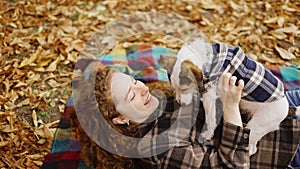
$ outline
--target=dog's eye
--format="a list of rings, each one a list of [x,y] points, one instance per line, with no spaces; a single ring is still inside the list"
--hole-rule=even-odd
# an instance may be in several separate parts
[[[180,84],[187,84],[192,83],[192,80],[187,77],[181,77],[180,80]]]

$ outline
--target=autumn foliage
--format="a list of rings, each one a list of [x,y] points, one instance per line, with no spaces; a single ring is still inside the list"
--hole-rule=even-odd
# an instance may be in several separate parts
[[[73,66],[85,43],[92,37],[94,33],[103,30],[106,24],[122,16],[148,11],[155,12],[172,13],[192,23],[205,33],[209,41],[217,41],[240,46],[250,57],[267,64],[293,64],[300,65],[300,29],[300,2],[296,0],[278,1],[270,0],[266,1],[244,0],[154,0],[143,1],[116,0],[97,1],[71,0],[1,0],[0,5],[0,145],[0,168],[39,168],[45,155],[50,151],[53,135],[67,100],[71,95],[71,81],[73,74]],[[146,42],[155,41],[155,44],[165,45],[173,41],[159,37],[158,41],[156,35],[144,36]],[[180,48],[179,44],[173,43],[173,48]],[[130,44],[133,40],[128,40],[124,45]],[[178,33],[182,29],[178,27]]]

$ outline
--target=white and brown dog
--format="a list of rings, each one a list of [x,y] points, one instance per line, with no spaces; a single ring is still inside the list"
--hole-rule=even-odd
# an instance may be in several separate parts
[[[176,100],[182,104],[189,104],[192,100],[192,95],[197,86],[202,94],[202,99],[205,111],[206,126],[206,130],[201,133],[202,137],[208,140],[212,138],[214,131],[218,124],[220,117],[217,116],[216,103],[218,97],[216,90],[216,83],[205,83],[204,79],[207,72],[203,72],[203,67],[204,67],[212,63],[213,54],[210,43],[208,43],[202,39],[198,39],[186,47],[185,46],[181,49],[176,57],[169,56],[167,57],[162,55],[158,63],[167,70],[170,75],[171,84],[176,88]],[[251,118],[247,124],[247,128],[251,129],[250,135],[249,154],[251,155],[255,153],[257,148],[256,147],[257,142],[265,135],[270,132],[278,129],[281,122],[288,114],[288,102],[284,94],[283,87],[279,87],[273,94],[276,99],[265,101],[250,100],[245,97],[242,97],[240,104],[241,113],[247,113]],[[260,74],[255,74],[258,84],[251,84],[251,77],[241,77],[247,85],[244,87],[242,96],[246,96],[249,91],[254,92],[253,86],[258,85],[265,78]],[[245,68],[237,65],[233,57],[233,62],[229,63],[233,71],[244,69]],[[262,65],[255,61],[259,68],[267,71]],[[278,80],[278,85],[283,85],[275,76],[274,79]],[[224,55],[224,50],[219,52]],[[241,53],[237,52],[239,56]],[[223,71],[221,69],[217,71]]]

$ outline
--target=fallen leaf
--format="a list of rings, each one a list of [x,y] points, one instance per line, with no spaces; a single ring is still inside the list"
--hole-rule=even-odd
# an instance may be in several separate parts
[[[261,60],[271,63],[275,64],[276,62],[277,64],[277,61],[273,59],[268,57],[264,54],[261,54],[259,58]]]
[[[300,64],[299,60],[300,55],[299,44],[300,27],[297,15],[299,10],[297,3],[269,0],[264,1],[200,0],[169,1],[165,0],[149,1],[140,0],[132,1],[107,0],[103,1],[78,1],[74,0],[54,1],[37,1],[30,3],[24,0],[2,0],[0,7],[0,59],[0,126],[10,126],[11,132],[0,134],[0,154],[4,155],[0,160],[0,168],[6,169],[11,168],[24,168],[37,169],[41,167],[45,156],[51,149],[52,136],[56,130],[58,122],[52,122],[53,119],[59,119],[64,110],[66,102],[71,94],[70,84],[73,74],[75,78],[83,75],[73,72],[73,64],[82,58],[94,58],[106,54],[117,45],[128,47],[135,44],[145,43],[177,49],[181,47],[183,42],[192,40],[197,37],[202,36],[199,32],[203,31],[209,42],[222,42],[229,45],[240,46],[250,57],[256,58],[261,62],[273,65]],[[137,14],[143,12],[165,13],[170,16],[167,20],[162,17],[141,17],[137,15],[129,20],[123,19],[115,24],[115,20],[131,14]],[[277,50],[276,46],[283,48],[287,52],[292,54],[297,58],[291,60],[283,59]],[[44,112],[45,116],[38,119],[38,127],[33,122],[33,110]],[[39,135],[32,134],[39,126],[42,134],[50,138],[44,138]],[[110,30],[105,29],[107,25],[113,25]],[[49,130],[45,129],[41,124],[46,124]],[[85,46],[85,41],[93,41]],[[29,99],[20,104],[21,99]],[[150,29],[151,33],[142,35]],[[179,43],[174,37],[183,41]],[[177,17],[185,22],[178,21]]]
[[[34,109],[32,113],[32,118],[34,126],[37,127],[38,127],[37,116],[36,112]]]
[[[29,98],[27,98],[25,99],[19,103],[18,102],[17,107],[21,107],[25,105],[29,105],[30,103],[30,102]]]
[[[13,128],[9,125],[3,125],[2,127],[1,125],[0,131],[6,133],[13,132],[17,130],[16,128]]]
[[[295,26],[291,26],[291,27],[280,28],[275,30],[275,32],[279,32],[290,33],[295,33],[296,34],[298,30],[299,29]]]
[[[113,9],[118,5],[118,1],[114,0],[108,0],[110,1],[105,1],[104,5],[105,4],[107,4],[110,10],[111,9],[112,10]]]
[[[36,143],[41,144],[42,144],[46,143],[46,139],[43,138],[41,139]]]
[[[263,23],[268,23],[266,24],[272,23],[276,23],[277,22],[279,18],[277,17],[272,17],[274,18],[270,18],[268,19],[263,21]]]
[[[297,9],[289,7],[286,5],[282,5],[282,9],[290,12],[296,12],[297,10]]]
[[[285,19],[284,17],[279,17],[277,21],[278,26],[281,27],[284,25]]]
[[[47,83],[53,88],[59,87],[60,86],[54,79],[50,79],[50,81],[49,79]]]
[[[19,82],[13,87],[17,87],[15,88],[23,86],[27,86],[27,84],[23,82]]]
[[[64,29],[62,30],[68,33],[74,35],[72,36],[76,36],[78,33],[78,28],[71,26],[63,26],[60,28]]]
[[[68,53],[67,60],[68,61],[72,63],[75,63],[77,61],[77,57],[76,53],[72,52],[70,53]]]
[[[57,67],[57,65],[59,62],[59,57],[54,61],[52,62],[46,70],[47,71],[51,71],[49,72],[54,71],[55,71]]]
[[[21,68],[27,66],[34,66],[37,64],[33,63],[34,59],[32,58],[25,58],[21,63],[19,66],[19,68]]]
[[[289,52],[286,50],[277,46],[275,46],[276,51],[278,52],[283,59],[292,60],[290,59],[295,59],[296,58],[295,55],[290,52]]]
[[[274,36],[276,38],[281,40],[287,38],[287,35],[283,32],[277,31],[273,31],[271,32],[272,36]]]
[[[5,146],[9,144],[9,141],[0,141],[0,147],[1,147]]]

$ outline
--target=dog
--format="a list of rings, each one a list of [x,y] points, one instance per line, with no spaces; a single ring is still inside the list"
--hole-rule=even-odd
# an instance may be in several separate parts
[[[211,44],[206,42],[201,39],[197,39],[189,45],[182,48],[179,52],[177,56],[161,56],[157,62],[169,72],[171,83],[176,89],[176,98],[179,103],[184,104],[189,104],[191,101],[193,92],[197,87],[202,94],[202,100],[205,111],[205,121],[206,129],[200,135],[207,140],[211,139],[220,119],[222,114],[218,113],[216,108],[218,103],[217,102],[218,97],[216,88],[217,84],[217,80],[223,69],[217,70],[218,73],[211,75],[211,71],[207,71],[216,69],[215,67],[209,68],[215,55],[223,56],[226,51],[221,49],[215,54],[210,46]],[[246,84],[242,93],[242,98],[239,106],[241,113],[247,113],[247,115],[250,119],[247,124],[247,128],[251,129],[249,140],[249,155],[253,155],[257,150],[256,146],[258,141],[265,135],[270,132],[279,129],[279,125],[283,119],[288,115],[288,103],[287,99],[284,95],[283,86],[282,82],[270,73],[270,75],[274,77],[268,77],[277,81],[279,88],[271,92],[273,100],[265,101],[260,100],[259,93],[261,91],[257,91],[250,86],[255,86],[260,89],[259,84],[252,84],[251,77],[237,77],[243,79]],[[228,65],[230,66],[232,71],[242,71],[243,67],[238,65],[236,60],[233,57]],[[260,64],[260,63],[253,61],[262,72],[266,72],[269,76],[269,71]],[[255,96],[259,96],[257,100],[251,97],[247,98],[247,94],[249,94],[250,89]],[[255,73],[253,76],[258,79],[262,80],[264,79],[263,75]],[[223,64],[222,59],[216,63]],[[238,55],[242,55],[239,50]]]

